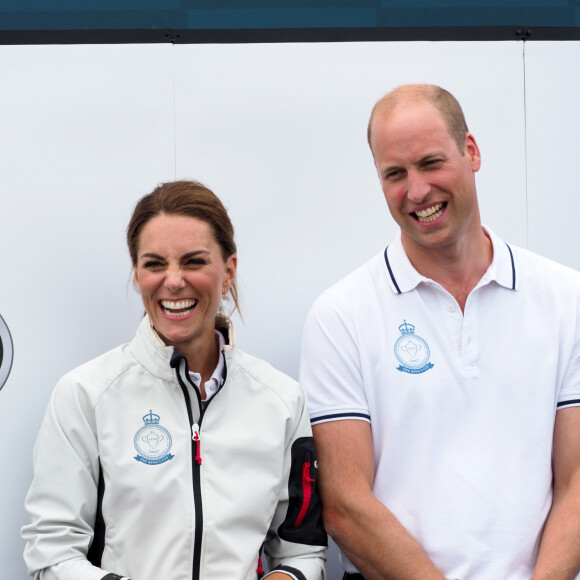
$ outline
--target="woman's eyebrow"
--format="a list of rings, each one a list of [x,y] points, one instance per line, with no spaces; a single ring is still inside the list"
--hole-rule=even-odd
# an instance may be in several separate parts
[[[188,259],[188,258],[197,256],[201,254],[207,254],[211,253],[207,250],[195,250],[197,251],[192,251],[185,254],[181,256],[181,259]]]
[[[141,255],[141,258],[154,258],[163,260],[164,258],[161,256],[155,253],[151,252],[148,252]]]

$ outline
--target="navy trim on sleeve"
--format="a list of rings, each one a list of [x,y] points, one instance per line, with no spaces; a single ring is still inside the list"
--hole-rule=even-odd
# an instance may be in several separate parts
[[[272,570],[272,572],[277,571],[285,571],[292,574],[299,580],[307,580],[303,573],[297,569],[292,567],[283,565],[278,566]]]
[[[352,418],[361,418],[366,419],[370,422],[370,415],[362,413],[349,412],[347,413],[340,413],[318,416],[320,417],[311,418],[311,424],[315,424],[322,421],[337,420]]]
[[[130,580],[130,579],[124,576],[117,575],[117,574],[110,573],[108,574],[101,579],[104,580]]]
[[[385,262],[387,267],[392,281],[398,294],[402,293],[397,283],[391,268],[387,252],[389,246],[385,247],[384,256]]]
[[[509,245],[506,243],[510,256],[512,268],[512,290],[515,290],[516,286],[516,277],[515,264],[513,254],[511,249]]]
[[[559,408],[567,406],[575,406],[580,405],[580,399],[574,399],[572,400],[564,401],[557,403],[557,408]]]

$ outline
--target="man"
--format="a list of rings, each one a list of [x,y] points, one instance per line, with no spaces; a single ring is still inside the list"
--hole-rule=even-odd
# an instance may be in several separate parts
[[[400,230],[400,235],[378,255],[324,293],[313,306],[305,326],[300,379],[309,394],[326,528],[341,548],[346,578],[436,580],[554,580],[573,579],[580,568],[580,274],[505,242],[481,225],[474,174],[481,166],[481,153],[455,98],[445,90],[431,85],[406,85],[386,95],[374,107],[368,127],[369,143],[388,207]]]

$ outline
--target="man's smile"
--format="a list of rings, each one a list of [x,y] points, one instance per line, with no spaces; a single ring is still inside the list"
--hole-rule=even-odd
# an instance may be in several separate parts
[[[442,202],[425,209],[412,212],[412,214],[419,222],[423,223],[427,223],[435,220],[441,216],[447,205],[447,202]]]

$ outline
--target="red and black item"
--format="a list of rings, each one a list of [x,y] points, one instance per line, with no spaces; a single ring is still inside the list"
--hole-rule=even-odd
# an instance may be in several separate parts
[[[324,546],[328,544],[327,536],[322,524],[322,508],[317,486],[318,469],[313,437],[303,437],[298,439],[293,443],[291,451],[291,468],[288,486],[289,496],[289,505],[286,518],[278,529],[278,536],[285,541],[310,545]]]

